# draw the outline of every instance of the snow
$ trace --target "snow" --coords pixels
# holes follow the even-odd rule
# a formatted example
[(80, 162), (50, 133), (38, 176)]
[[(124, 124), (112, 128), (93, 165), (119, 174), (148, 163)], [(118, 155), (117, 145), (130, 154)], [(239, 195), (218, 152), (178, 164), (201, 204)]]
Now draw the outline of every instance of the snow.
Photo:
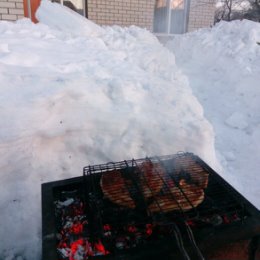
[(247, 122), (247, 118), (241, 113), (237, 112), (234, 112), (230, 117), (226, 119), (225, 123), (229, 126), (235, 128), (237, 128), (241, 130), (245, 129), (249, 126)]
[(219, 160), (223, 168), (220, 173), (244, 195), (248, 199), (260, 209), (260, 202), (259, 175), (260, 161), (259, 161), (260, 149), (259, 143), (260, 135), (260, 47), (257, 43), (260, 39), (260, 24), (246, 20), (243, 21), (221, 22), (211, 29), (202, 29), (193, 33), (189, 33), (181, 36), (174, 36), (172, 40), (167, 43), (167, 48), (171, 50), (175, 56), (177, 65), (189, 79), (189, 83), (193, 91), (194, 95), (198, 98), (204, 109), (205, 116), (213, 126), (216, 135), (215, 142), (215, 149)]
[[(221, 25), (211, 30), (204, 30), (178, 37), (168, 44), (169, 50), (165, 49), (149, 31), (133, 26), (127, 28), (115, 27), (101, 27), (57, 4), (43, 1), (36, 15), (41, 23), (33, 24), (27, 18), (14, 23), (0, 21), (0, 28), (0, 165), (0, 179), (1, 183), (0, 198), (1, 219), (0, 234), (0, 259), (9, 260), (41, 259), (41, 183), (82, 175), (83, 166), (94, 164), (155, 155), (171, 154), (181, 151), (187, 151), (195, 153), (232, 182), (246, 196), (257, 205), (259, 177), (256, 172), (259, 163), (256, 159), (260, 152), (257, 142), (260, 138), (259, 107), (259, 91), (256, 87), (259, 81), (259, 49), (254, 46), (254, 41), (259, 41), (259, 24), (245, 22)], [(205, 56), (205, 49), (209, 50)]]
[(45, 0), (41, 2), (39, 7), (36, 13), (36, 18), (40, 21), (44, 21), (44, 24), (48, 25), (55, 29), (61, 30), (71, 35), (80, 35), (89, 37), (90, 36), (98, 36), (106, 32), (102, 28), (91, 21), (86, 19), (81, 15), (75, 12), (69, 8), (65, 6), (62, 7), (62, 13), (61, 10), (60, 4), (56, 3), (51, 3), (53, 2)]

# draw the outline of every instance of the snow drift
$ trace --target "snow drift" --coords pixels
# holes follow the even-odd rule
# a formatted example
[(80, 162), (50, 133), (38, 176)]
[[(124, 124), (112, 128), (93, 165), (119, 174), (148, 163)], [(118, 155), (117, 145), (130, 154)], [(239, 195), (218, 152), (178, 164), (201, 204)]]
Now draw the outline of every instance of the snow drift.
[[(180, 151), (194, 152), (216, 168), (218, 164), (215, 156), (213, 128), (204, 117), (202, 107), (192, 93), (186, 78), (176, 66), (174, 55), (162, 46), (152, 34), (145, 30), (133, 26), (129, 28), (112, 27), (102, 28), (58, 5), (43, 1), (37, 14), (40, 24), (33, 24), (26, 19), (14, 23), (0, 22), (0, 118), (1, 122), (0, 141), (0, 178), (2, 185), (0, 192), (1, 221), (0, 234), (0, 259), (41, 259), (41, 216), (40, 183), (81, 175), (83, 166), (90, 164), (156, 155), (171, 154)], [(69, 20), (73, 26), (67, 26)]]
[(71, 35), (92, 36), (100, 36), (105, 31), (99, 26), (89, 20), (86, 19), (81, 15), (75, 12), (69, 8), (65, 6), (61, 6), (60, 4), (54, 2), (54, 3), (48, 0), (42, 0), (38, 9), (36, 13), (36, 18), (40, 21), (44, 21), (44, 24), (56, 29), (66, 32)]
[(260, 148), (259, 144), (260, 136), (260, 47), (260, 24), (252, 21), (244, 20), (243, 21), (221, 22), (211, 29), (202, 29), (196, 32), (180, 36), (175, 36), (166, 46), (176, 55), (176, 63), (188, 77), (192, 90), (203, 106), (205, 114), (213, 126), (216, 135), (215, 146), (217, 154), (223, 168), (222, 174), (228, 180), (244, 195), (260, 209), (260, 191), (259, 187), (260, 179), (259, 173), (260, 163), (259, 159), (260, 153)]

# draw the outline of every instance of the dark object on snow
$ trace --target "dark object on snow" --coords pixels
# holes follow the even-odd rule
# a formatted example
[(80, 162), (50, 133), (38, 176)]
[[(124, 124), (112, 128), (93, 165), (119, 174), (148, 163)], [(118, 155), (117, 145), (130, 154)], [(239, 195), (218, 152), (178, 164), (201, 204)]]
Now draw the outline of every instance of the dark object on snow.
[[(43, 260), (74, 259), (109, 259), (134, 260), (157, 259), (161, 257), (165, 259), (183, 259), (200, 260), (205, 259), (205, 255), (212, 259), (222, 259), (209, 257), (229, 243), (253, 239), (249, 246), (248, 256), (253, 260), (258, 244), (256, 237), (260, 235), (260, 214), (258, 210), (203, 161), (199, 157), (189, 153), (181, 153), (176, 155), (155, 157), (89, 166), (83, 168), (83, 176), (60, 181), (42, 184), (42, 212)], [(120, 189), (115, 185), (115, 189), (104, 195), (104, 188), (101, 180), (104, 175), (117, 171), (120, 176), (119, 180), (126, 186)], [(165, 210), (164, 205), (159, 199), (166, 194), (171, 194), (175, 207)], [(144, 165), (150, 165), (155, 166), (152, 175), (146, 175), (142, 170)], [(135, 206), (128, 207), (117, 202), (126, 201), (126, 192)], [(154, 183), (144, 177), (154, 178), (157, 174), (159, 189), (154, 188)], [(199, 204), (193, 190), (199, 190)], [(163, 171), (163, 175), (158, 170), (158, 164)], [(204, 175), (201, 180), (198, 175)], [(147, 187), (152, 190), (149, 194)], [(157, 204), (157, 208), (150, 206)], [(152, 192), (156, 189), (156, 195)]]

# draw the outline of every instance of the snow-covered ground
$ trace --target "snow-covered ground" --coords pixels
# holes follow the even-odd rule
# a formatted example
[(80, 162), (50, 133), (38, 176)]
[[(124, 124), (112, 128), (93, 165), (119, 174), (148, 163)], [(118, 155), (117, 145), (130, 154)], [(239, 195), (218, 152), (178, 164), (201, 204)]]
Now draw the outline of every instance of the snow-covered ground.
[(221, 22), (211, 29), (202, 29), (193, 33), (180, 36), (175, 36), (173, 40), (167, 43), (167, 47), (174, 53), (177, 65), (189, 79), (189, 84), (192, 89), (194, 94), (203, 106), (205, 116), (213, 126), (215, 133), (215, 149), (219, 160), (223, 168), (221, 172), (237, 189), (260, 209), (260, 176), (259, 172), (260, 166), (260, 146), (259, 142), (260, 138), (260, 45), (260, 23), (243, 20), (245, 21)]
[[(114, 27), (102, 28), (58, 5), (43, 1), (37, 15), (41, 23), (34, 25), (27, 18), (14, 23), (0, 21), (0, 180), (1, 184), (0, 195), (0, 260), (39, 260), (41, 256), (41, 202), (40, 183), (82, 175), (83, 165), (155, 155), (171, 154), (180, 151), (189, 151), (199, 155), (214, 168), (234, 183), (239, 190), (257, 205), (259, 177), (257, 170), (259, 151), (258, 141), (260, 136), (259, 111), (259, 46), (253, 43), (259, 40), (259, 24), (242, 22), (239, 26), (235, 23), (178, 37), (168, 45), (170, 51), (163, 47), (152, 34), (145, 30), (135, 27), (126, 28)], [(236, 43), (231, 42), (232, 36), (236, 39)], [(188, 78), (181, 72), (180, 68), (187, 74)], [(173, 51), (176, 55), (176, 65)]]

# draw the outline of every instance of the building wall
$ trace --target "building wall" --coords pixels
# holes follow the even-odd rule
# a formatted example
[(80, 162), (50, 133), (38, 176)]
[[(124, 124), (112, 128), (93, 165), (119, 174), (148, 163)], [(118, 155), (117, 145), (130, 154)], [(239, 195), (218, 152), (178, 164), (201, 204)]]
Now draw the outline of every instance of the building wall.
[(0, 0), (0, 20), (14, 21), (20, 18), (22, 18), (24, 17), (23, 0)]
[(215, 0), (191, 0), (190, 8), (190, 12), (188, 20), (188, 31), (193, 31), (200, 28), (209, 27), (213, 25), (214, 23), (215, 4)]
[(135, 25), (152, 30), (153, 22), (153, 17), (155, 4), (155, 0), (95, 0), (88, 0), (88, 18), (98, 24), (103, 25), (114, 25), (114, 24), (122, 26), (126, 26)]
[[(133, 24), (153, 31), (153, 19), (155, 3), (155, 0), (88, 0), (88, 13), (89, 19), (101, 25), (112, 25), (116, 24), (122, 26), (129, 26)], [(188, 31), (192, 31), (200, 28), (212, 26), (214, 22), (215, 0), (191, 0), (189, 17), (188, 22)], [(0, 20), (14, 21), (24, 17), (23, 0), (0, 0)]]

